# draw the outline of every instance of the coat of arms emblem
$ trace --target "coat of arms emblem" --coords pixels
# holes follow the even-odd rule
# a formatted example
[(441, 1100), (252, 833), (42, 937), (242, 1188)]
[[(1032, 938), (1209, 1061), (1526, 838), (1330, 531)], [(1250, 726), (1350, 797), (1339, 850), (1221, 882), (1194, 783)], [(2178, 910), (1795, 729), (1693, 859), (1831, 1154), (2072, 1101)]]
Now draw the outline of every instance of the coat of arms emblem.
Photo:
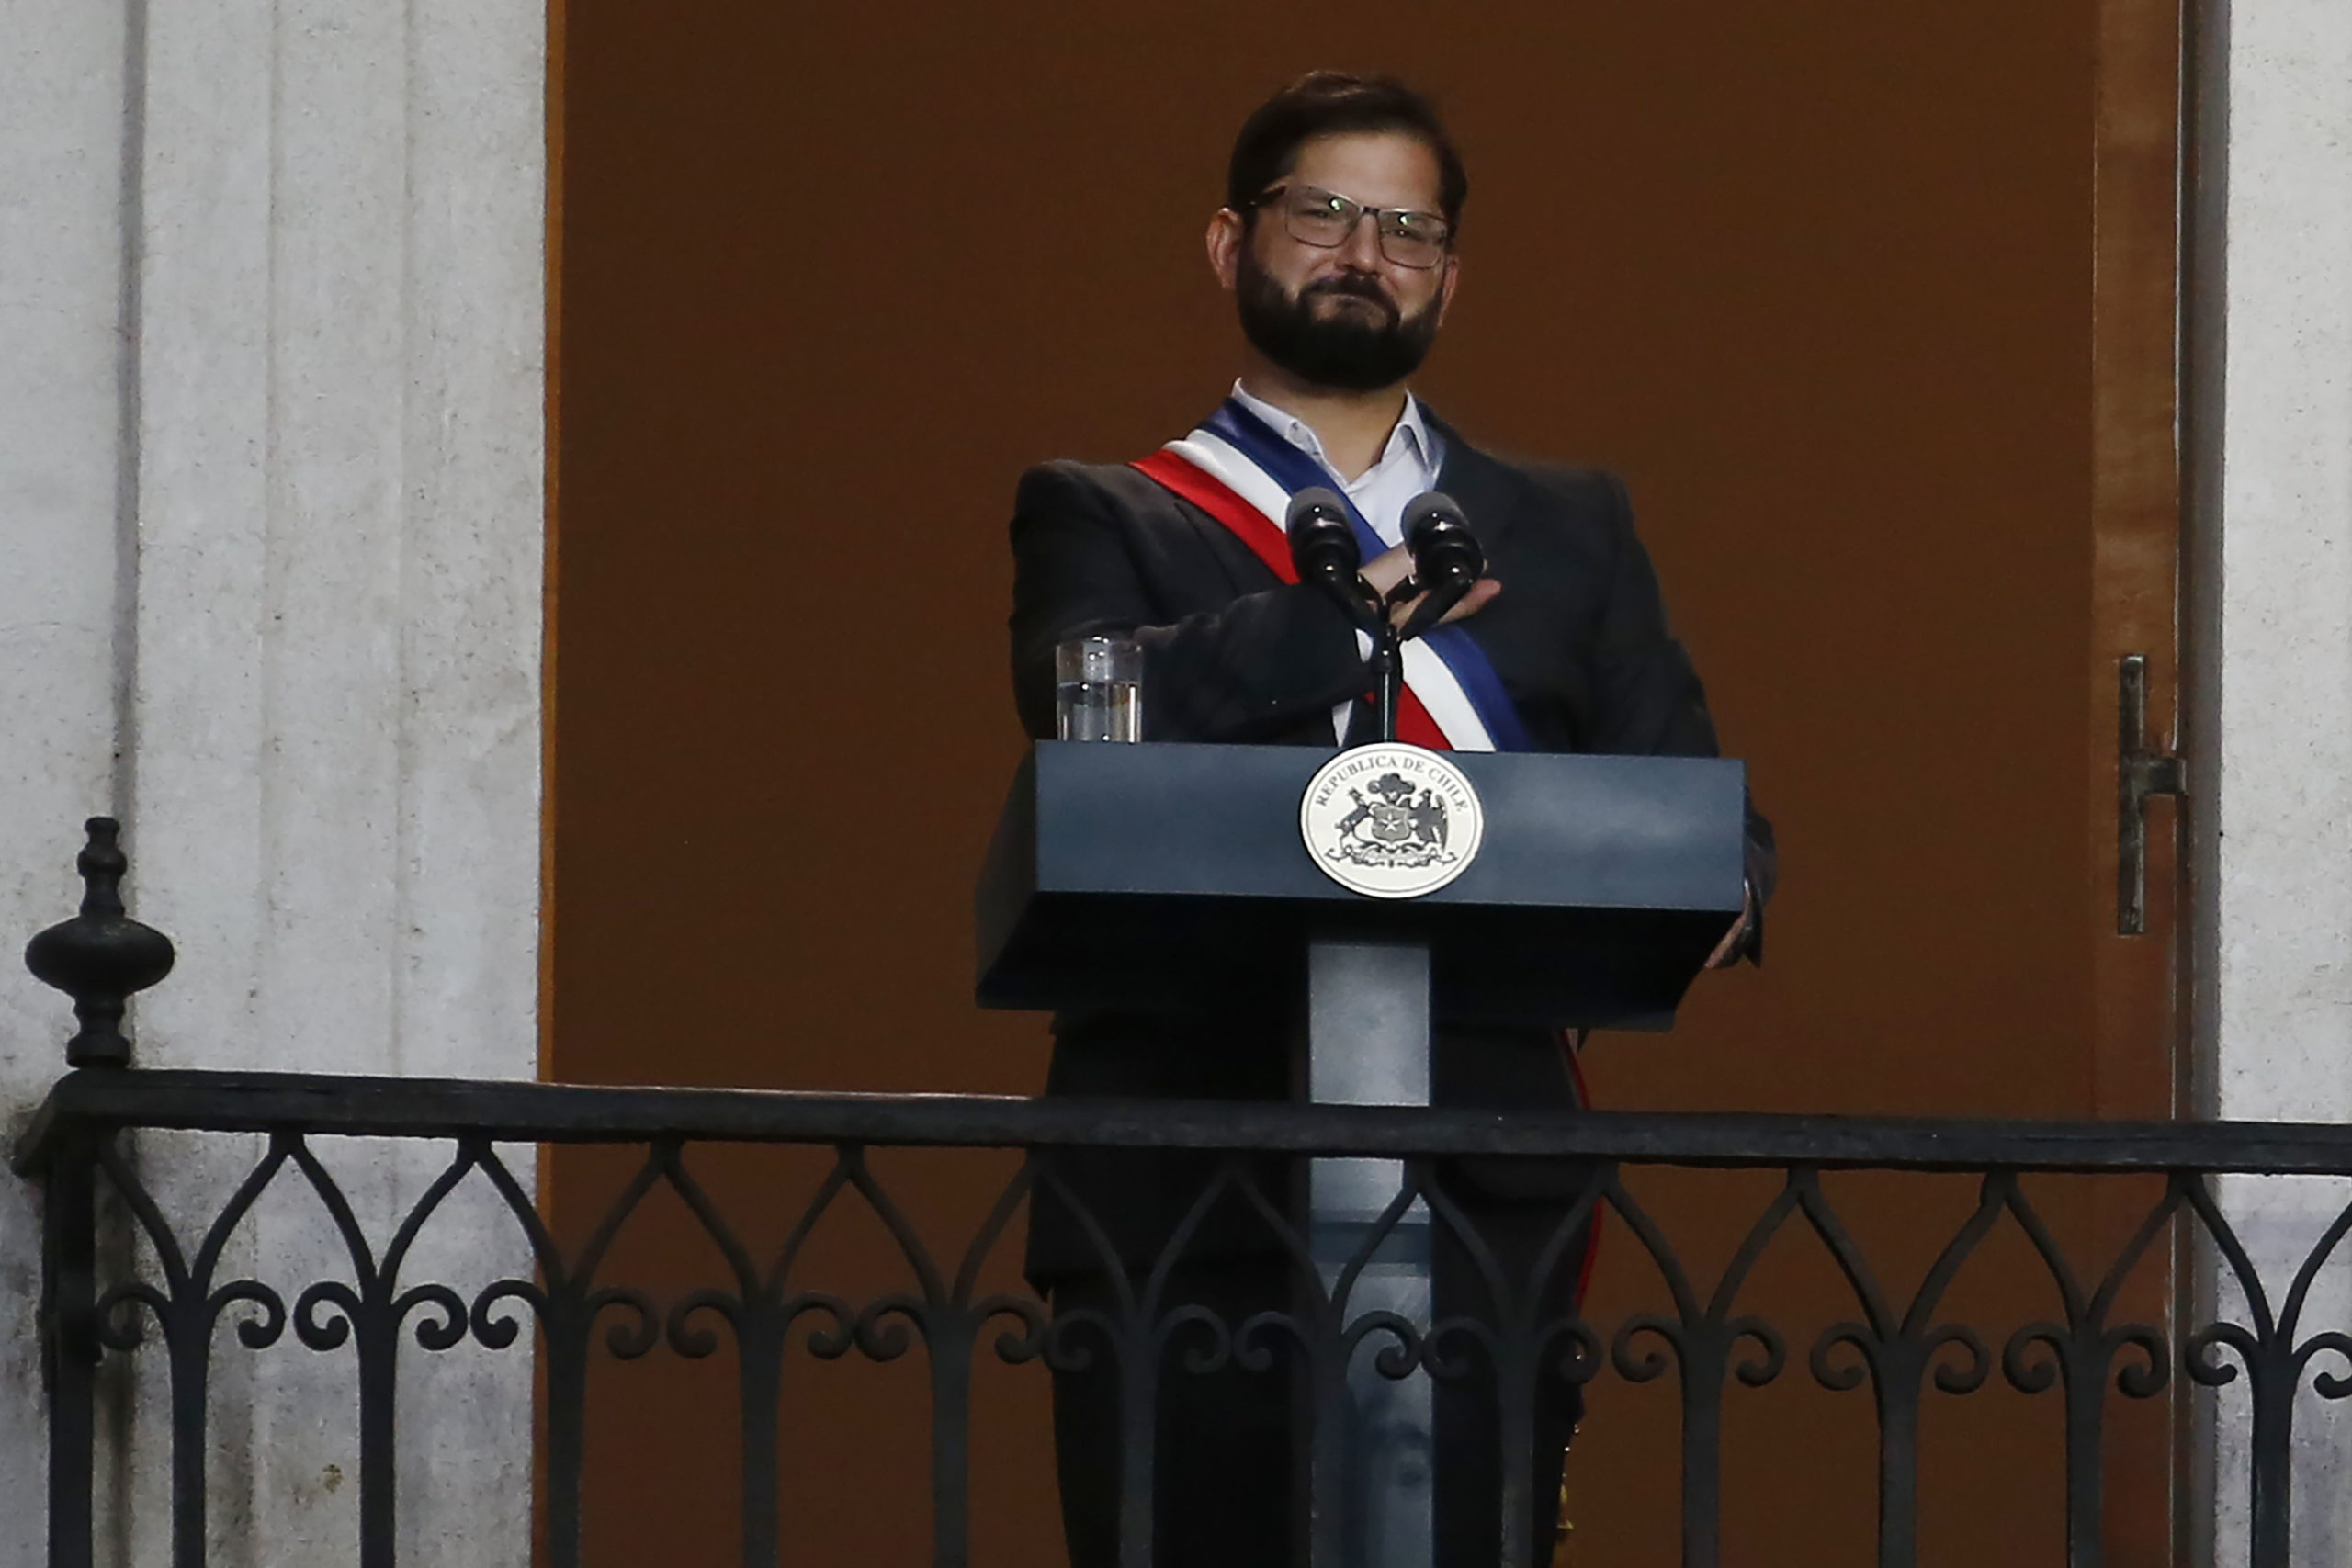
[(1401, 774), (1391, 773), (1378, 776), (1363, 788), (1349, 786), (1346, 792), (1354, 806), (1335, 825), (1336, 840), (1323, 852), (1328, 857), (1348, 860), (1362, 865), (1417, 867), (1447, 862), (1447, 807), (1432, 789), (1409, 784)]
[(1438, 753), (1403, 743), (1387, 742), (1361, 747), (1335, 757), (1317, 773), (1301, 802), (1301, 829), (1307, 851), (1327, 875), (1355, 891), (1378, 897), (1411, 897), (1442, 887), (1465, 869), (1477, 852), (1483, 832), (1483, 809), (1468, 780), (1453, 761)]

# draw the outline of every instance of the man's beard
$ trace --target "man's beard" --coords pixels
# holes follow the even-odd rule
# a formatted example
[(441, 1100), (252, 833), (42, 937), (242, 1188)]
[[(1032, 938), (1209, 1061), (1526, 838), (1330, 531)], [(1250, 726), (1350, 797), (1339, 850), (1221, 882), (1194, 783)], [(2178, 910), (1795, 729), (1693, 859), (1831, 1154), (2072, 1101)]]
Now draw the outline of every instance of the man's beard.
[[(1418, 369), (1433, 342), (1439, 321), (1435, 299), (1410, 318), (1403, 315), (1371, 276), (1347, 272), (1310, 284), (1294, 299), (1267, 274), (1245, 246), (1238, 259), (1237, 294), (1241, 325), (1248, 341), (1272, 363), (1311, 385), (1352, 391), (1372, 390), (1399, 383)], [(1321, 295), (1351, 296), (1375, 306), (1378, 317), (1351, 308), (1329, 316), (1317, 313), (1314, 304)]]

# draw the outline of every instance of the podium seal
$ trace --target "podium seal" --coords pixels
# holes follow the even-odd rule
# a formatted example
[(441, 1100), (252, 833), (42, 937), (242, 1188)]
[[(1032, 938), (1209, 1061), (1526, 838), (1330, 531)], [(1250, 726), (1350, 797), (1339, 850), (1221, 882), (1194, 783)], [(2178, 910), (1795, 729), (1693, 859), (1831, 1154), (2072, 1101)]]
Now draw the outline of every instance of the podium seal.
[(1310, 858), (1331, 879), (1359, 894), (1379, 898), (1410, 898), (1442, 888), (1469, 868), (1483, 840), (1484, 807), (1467, 777), (1443, 754), (1400, 742), (1378, 742), (1339, 753), (1316, 773), (1301, 799), (1301, 834)]

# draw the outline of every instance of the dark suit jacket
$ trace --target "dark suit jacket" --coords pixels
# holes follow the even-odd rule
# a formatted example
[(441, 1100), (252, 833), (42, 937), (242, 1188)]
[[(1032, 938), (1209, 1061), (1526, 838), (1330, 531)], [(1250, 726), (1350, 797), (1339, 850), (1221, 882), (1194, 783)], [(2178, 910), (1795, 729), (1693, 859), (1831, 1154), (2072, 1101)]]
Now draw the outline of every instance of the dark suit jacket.
[[(1011, 631), (1015, 698), (1032, 737), (1054, 734), (1054, 649), (1066, 638), (1092, 634), (1132, 636), (1144, 649), (1145, 732), (1148, 739), (1333, 745), (1332, 705), (1363, 694), (1371, 680), (1347, 617), (1317, 590), (1283, 583), (1227, 527), (1131, 468), (1052, 463), (1023, 476), (1011, 530), (1016, 567)], [(1668, 626), (1623, 484), (1602, 471), (1512, 466), (1480, 452), (1434, 419), (1447, 446), (1439, 485), (1461, 505), (1504, 591), (1462, 626), (1488, 655), (1537, 749), (1634, 754), (1716, 755), (1716, 739), (1697, 674)], [(1284, 1099), (1302, 1022), (1296, 996), (1207, 997), (1188, 1015), (1067, 1014), (1058, 1017), (1047, 1093), (1250, 1099)], [(1575, 1103), (1555, 1036), (1527, 1032), (1445, 1030), (1435, 1041), (1431, 1092), (1438, 1104), (1542, 1108)], [(1155, 1254), (1206, 1173), (1199, 1161), (1102, 1154), (1067, 1156), (1058, 1168), (1131, 1263)], [(1061, 1204), (1042, 1194), (1033, 1213), (1030, 1271), (1043, 1279), (1101, 1264)], [(1770, 824), (1750, 810), (1747, 870), (1759, 911), (1774, 883)], [(1260, 1227), (1237, 1210), (1210, 1226), (1201, 1248), (1243, 1247)], [(1747, 942), (1750, 957), (1760, 946), (1760, 918)]]

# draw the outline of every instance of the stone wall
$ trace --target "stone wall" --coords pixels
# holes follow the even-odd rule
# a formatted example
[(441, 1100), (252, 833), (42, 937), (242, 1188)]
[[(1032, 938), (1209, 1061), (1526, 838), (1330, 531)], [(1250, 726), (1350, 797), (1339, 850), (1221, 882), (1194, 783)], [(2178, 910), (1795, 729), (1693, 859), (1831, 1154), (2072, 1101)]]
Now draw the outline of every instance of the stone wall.
[[(2189, 649), (2197, 1099), (2203, 1113), (2229, 1119), (2352, 1120), (2352, 10), (2334, 0), (2212, 0), (2199, 16), (2190, 297), (2188, 451), (2192, 496)], [(2296, 1404), (2295, 1562), (2334, 1566), (2352, 1555), (2352, 1410), (2319, 1398), (2307, 1379)], [(2352, 1193), (2340, 1182), (2234, 1181), (2228, 1201), (2251, 1253), (2273, 1273), (2273, 1300)], [(2243, 1562), (2248, 1511), (2244, 1378), (2208, 1405), (2204, 1462), (2216, 1562)], [(2326, 1269), (2305, 1312), (2304, 1334), (2352, 1323), (2352, 1260)], [(2324, 1355), (2312, 1372), (2352, 1371)]]
[[(524, 1077), (536, 1077), (545, 352), (545, 12), (536, 0), (425, 0), (398, 7), (325, 0), (21, 0), (8, 8), (0, 73), (0, 930), (9, 943), (71, 911), (79, 820), (103, 811), (126, 820), (133, 910), (178, 942), (179, 970), (134, 1013), (142, 1064)], [(219, 1390), (216, 1442), (244, 1455), (213, 1516), (218, 1561), (254, 1561), (254, 1540), (335, 1546), (351, 1538), (354, 1488), (320, 1487), (351, 1435), (348, 1359), (300, 1349), (290, 1337)], [(403, 1440), (421, 1470), (433, 1459), (432, 1509), (403, 1561), (521, 1561), (529, 1503), (529, 1359), (460, 1350), (418, 1375), (457, 1381)], [(17, 1506), (40, 1496), (43, 1450), (31, 1313), (39, 1263), (32, 1194), (13, 1181), (0, 1194), (0, 1484)], [(70, 1015), (6, 954), (0, 964), (0, 1108), (19, 1122), (61, 1067)], [(362, 1223), (387, 1224), (435, 1166), (433, 1155), (373, 1148), (341, 1154)], [(157, 1560), (162, 1434), (124, 1411), (127, 1544), (140, 1562)], [(293, 1202), (260, 1213), (238, 1245), (261, 1268), (315, 1255), (324, 1216)], [(469, 1191), (435, 1232), (433, 1249), (489, 1263), (519, 1244)], [(153, 1139), (141, 1153), (161, 1187), (214, 1177), (244, 1156)], [(37, 1528), (0, 1538), (0, 1565), (40, 1558)]]

